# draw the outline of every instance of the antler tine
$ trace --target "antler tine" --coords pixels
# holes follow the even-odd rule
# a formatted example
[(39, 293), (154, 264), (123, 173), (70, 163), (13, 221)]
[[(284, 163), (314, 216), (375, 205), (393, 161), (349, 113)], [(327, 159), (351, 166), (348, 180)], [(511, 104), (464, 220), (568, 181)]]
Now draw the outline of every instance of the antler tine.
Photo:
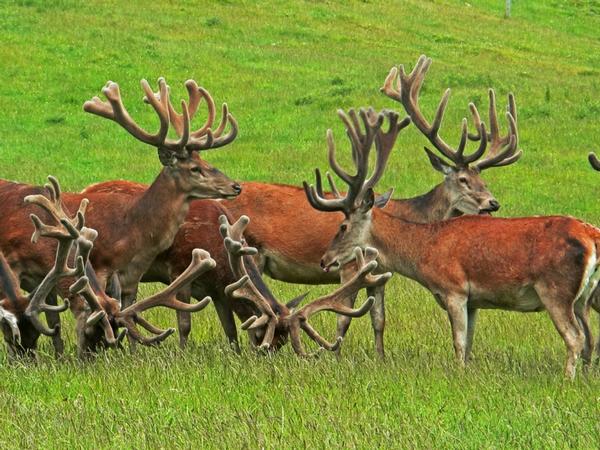
[(19, 330), (17, 317), (11, 312), (6, 310), (0, 305), (0, 324), (3, 323), (7, 324), (11, 330), (12, 336), (12, 340), (15, 345), (19, 345), (21, 342), (21, 335)]
[(123, 104), (118, 84), (111, 81), (108, 81), (102, 92), (108, 100), (104, 101), (97, 97), (85, 102), (83, 107), (84, 111), (115, 121), (124, 128), (133, 136), (137, 139), (147, 144), (157, 147), (162, 147), (166, 144), (172, 144), (172, 141), (167, 139), (167, 135), (169, 126), (168, 89), (165, 81), (162, 77), (158, 79), (159, 89), (159, 95), (155, 95), (145, 79), (141, 79), (141, 86), (145, 93), (147, 101), (151, 104), (159, 117), (160, 123), (160, 129), (154, 134), (149, 133), (141, 128), (131, 117)]
[(390, 154), (394, 147), (399, 132), (410, 124), (410, 117), (406, 117), (399, 123), (399, 114), (393, 111), (384, 110), (382, 114), (389, 120), (389, 127), (387, 133), (380, 129), (376, 135), (375, 140), (376, 155), (377, 155), (376, 165), (372, 175), (364, 184), (363, 191), (374, 187), (379, 181), (384, 172)]
[(590, 164), (595, 170), (600, 171), (600, 159), (592, 152), (591, 151), (588, 155), (588, 159)]
[(244, 257), (256, 254), (256, 248), (244, 246), (243, 232), (251, 220), (243, 214), (232, 226), (226, 216), (222, 215), (219, 219), (220, 225), (220, 232), (224, 239), (224, 244), (228, 254), (229, 264), (233, 274), (237, 281), (225, 287), (225, 294), (232, 299), (244, 299), (253, 303), (261, 313), (260, 317), (252, 317), (242, 325), (242, 329), (253, 329), (266, 325), (267, 327), (260, 348), (268, 348), (272, 343), (278, 320), (269, 302), (252, 281), (245, 266)]
[[(355, 248), (355, 255), (357, 262), (357, 270), (354, 276), (335, 291), (308, 304), (292, 314), (294, 322), (322, 347), (329, 350), (336, 350), (341, 342), (341, 338), (332, 344), (320, 336), (318, 332), (311, 327), (307, 320), (313, 315), (322, 311), (329, 311), (352, 317), (359, 317), (367, 313), (373, 305), (374, 297), (369, 297), (361, 307), (353, 309), (343, 304), (343, 299), (355, 295), (361, 288), (380, 286), (384, 284), (391, 278), (392, 274), (388, 272), (380, 275), (372, 275), (377, 266), (376, 259), (378, 255), (377, 249), (367, 248), (364, 252), (359, 248)], [(298, 352), (303, 353), (299, 341), (294, 347), (300, 346)]]
[(504, 137), (499, 137), (498, 134), (491, 135), (492, 148), (490, 149), (489, 154), (486, 158), (478, 162), (475, 166), (481, 171), (491, 167), (497, 167), (509, 165), (517, 161), (522, 155), (522, 150), (517, 151), (518, 145), (518, 132), (516, 122), (510, 111), (506, 111), (506, 115), (509, 126), (509, 133)]

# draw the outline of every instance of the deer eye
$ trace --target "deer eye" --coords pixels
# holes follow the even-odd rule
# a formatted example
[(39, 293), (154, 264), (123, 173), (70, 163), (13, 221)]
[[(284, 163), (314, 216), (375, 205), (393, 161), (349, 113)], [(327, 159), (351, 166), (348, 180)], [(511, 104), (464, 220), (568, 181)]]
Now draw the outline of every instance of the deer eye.
[(202, 175), (202, 171), (201, 167), (197, 166), (190, 168), (191, 172)]
[(342, 233), (346, 231), (347, 229), (347, 225), (345, 224), (343, 224), (340, 226), (340, 230)]
[(468, 186), (468, 179), (465, 177), (459, 177), (459, 181), (460, 183), (466, 185), (464, 186)]

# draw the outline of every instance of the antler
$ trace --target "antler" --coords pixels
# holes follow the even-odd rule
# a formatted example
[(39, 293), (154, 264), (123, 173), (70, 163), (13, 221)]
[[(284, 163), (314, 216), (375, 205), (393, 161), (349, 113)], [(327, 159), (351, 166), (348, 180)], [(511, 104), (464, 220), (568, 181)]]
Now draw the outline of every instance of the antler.
[(589, 153), (588, 158), (589, 161), (591, 165), (595, 170), (600, 171), (600, 159), (593, 153)]
[[(310, 338), (319, 344), (322, 348), (333, 351), (337, 350), (342, 340), (340, 336), (333, 345), (327, 341), (309, 324), (308, 319), (315, 314), (322, 311), (329, 311), (351, 317), (360, 317), (367, 313), (373, 305), (374, 297), (369, 297), (361, 307), (353, 309), (344, 304), (344, 299), (355, 296), (360, 289), (384, 285), (391, 278), (392, 273), (388, 272), (378, 275), (373, 275), (373, 271), (377, 268), (376, 259), (379, 253), (376, 249), (367, 247), (364, 251), (357, 247), (355, 251), (357, 266), (356, 272), (352, 278), (332, 293), (316, 300), (291, 314), (290, 319), (290, 328), (300, 328), (306, 332)], [(297, 353), (304, 354), (299, 337), (299, 333), (290, 330), (293, 346)]]
[[(438, 135), (450, 94), (449, 87), (444, 93), (436, 111), (433, 122), (429, 123), (420, 110), (418, 103), (419, 94), (426, 74), (433, 60), (422, 54), (411, 73), (407, 75), (402, 65), (392, 68), (380, 90), (389, 97), (401, 103), (417, 127), (440, 153), (451, 161), (458, 167), (465, 167), (482, 157), (489, 143), (491, 143), (489, 156), (479, 162), (475, 165), (480, 171), (490, 167), (507, 165), (519, 160), (522, 151), (517, 152), (518, 138), (516, 119), (516, 106), (513, 94), (509, 94), (509, 102), (507, 114), (507, 119), (509, 123), (509, 135), (500, 137), (495, 102), (495, 94), (493, 90), (489, 89), (490, 105), (489, 113), (491, 132), (487, 133), (476, 106), (472, 103), (468, 105), (477, 131), (473, 135), (468, 132), (467, 118), (463, 118), (460, 142), (455, 150)], [(478, 149), (469, 155), (464, 155), (465, 150), (468, 139), (480, 142)], [(426, 148), (427, 153), (432, 152)]]
[[(399, 122), (399, 115), (392, 111), (385, 110), (377, 114), (371, 107), (367, 110), (362, 108), (359, 110), (360, 122), (354, 110), (350, 110), (347, 116), (342, 110), (338, 110), (338, 115), (344, 123), (349, 138), (351, 142), (353, 159), (357, 170), (356, 175), (351, 175), (338, 164), (335, 154), (335, 145), (331, 128), (327, 131), (328, 153), (329, 163), (332, 169), (349, 187), (348, 192), (345, 197), (341, 196), (329, 174), (327, 176), (333, 192), (333, 198), (325, 198), (322, 187), (322, 181), (320, 171), (316, 169), (316, 188), (303, 181), (304, 189), (310, 204), (316, 209), (323, 211), (341, 211), (348, 215), (359, 205), (365, 193), (374, 187), (383, 174), (386, 164), (399, 132), (411, 122), (408, 117)], [(373, 143), (375, 143), (377, 158), (375, 168), (370, 178), (367, 179), (369, 156)], [(380, 130), (386, 117), (389, 121), (389, 128), (387, 132)], [(361, 130), (361, 120), (365, 131)]]
[[(223, 116), (219, 125), (215, 130), (210, 129), (214, 125), (215, 113), (215, 103), (208, 91), (198, 86), (194, 80), (188, 80), (185, 85), (189, 95), (189, 107), (185, 100), (181, 102), (182, 114), (177, 113), (170, 101), (169, 94), (169, 87), (161, 76), (158, 80), (159, 89), (155, 94), (146, 80), (141, 80), (141, 85), (145, 95), (143, 100), (151, 105), (159, 116), (160, 126), (158, 131), (154, 134), (149, 133), (141, 128), (131, 117), (123, 105), (118, 84), (110, 80), (102, 90), (108, 101), (103, 101), (97, 97), (85, 102), (83, 107), (85, 111), (115, 121), (140, 141), (171, 153), (180, 158), (185, 158), (191, 151), (221, 147), (231, 142), (236, 138), (238, 130), (237, 122), (229, 112), (226, 104), (223, 104)], [(202, 99), (206, 100), (208, 107), (208, 118), (204, 125), (196, 131), (190, 131), (190, 123), (197, 110)], [(168, 138), (169, 121), (180, 138), (176, 140)], [(222, 134), (229, 123), (230, 131), (226, 135)]]
[[(487, 168), (505, 166), (516, 162), (522, 155), (522, 150), (517, 150), (518, 144), (517, 112), (515, 99), (512, 93), (508, 93), (508, 103), (506, 115), (509, 126), (509, 132), (504, 136), (500, 136), (497, 112), (496, 109), (496, 99), (494, 89), (488, 89), (489, 101), (489, 111), (490, 131), (487, 136), (487, 140), (490, 145), (488, 156), (475, 164), (475, 167), (481, 171)], [(475, 108), (473, 116), (477, 130), (484, 129), (480, 125), (481, 121), (476, 109)], [(474, 140), (482, 139), (479, 130), (477, 134), (469, 135), (469, 139)]]
[(225, 287), (225, 294), (233, 299), (245, 299), (253, 303), (261, 313), (261, 317), (253, 316), (241, 325), (243, 330), (255, 329), (266, 325), (266, 330), (260, 348), (265, 349), (269, 348), (273, 340), (275, 329), (278, 323), (278, 319), (268, 300), (252, 281), (244, 264), (244, 257), (253, 255), (257, 253), (257, 249), (246, 245), (242, 234), (251, 220), (244, 214), (231, 226), (226, 216), (222, 215), (219, 219), (220, 225), (220, 232), (224, 239), (224, 244), (227, 251), (231, 270), (237, 281)]
[(54, 306), (44, 303), (47, 297), (60, 279), (65, 277), (80, 276), (84, 272), (83, 260), (80, 256), (76, 258), (76, 267), (72, 268), (68, 266), (69, 255), (74, 242), (79, 236), (80, 231), (84, 225), (84, 213), (88, 202), (86, 198), (81, 201), (78, 212), (74, 218), (69, 218), (62, 207), (60, 185), (54, 177), (48, 176), (50, 183), (45, 186), (49, 193), (49, 198), (42, 195), (31, 195), (24, 198), (25, 203), (36, 204), (42, 208), (59, 221), (62, 226), (53, 226), (44, 224), (38, 216), (34, 214), (30, 216), (35, 228), (32, 238), (32, 242), (36, 242), (41, 237), (49, 237), (57, 240), (58, 244), (54, 264), (35, 291), (30, 294), (29, 304), (25, 310), (25, 314), (37, 330), (44, 335), (53, 336), (58, 332), (58, 326), (53, 329), (49, 328), (40, 321), (38, 315), (43, 312), (63, 312), (69, 307), (67, 300), (63, 305)]

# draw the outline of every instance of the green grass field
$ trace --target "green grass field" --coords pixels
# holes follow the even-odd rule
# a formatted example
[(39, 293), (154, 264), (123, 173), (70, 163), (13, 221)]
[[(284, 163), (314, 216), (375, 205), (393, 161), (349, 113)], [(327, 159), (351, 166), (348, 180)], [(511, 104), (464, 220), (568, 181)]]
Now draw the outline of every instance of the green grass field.
[[(227, 101), (240, 124), (240, 137), (230, 148), (205, 154), (208, 160), (236, 179), (299, 183), (317, 166), (325, 168), (325, 130), (331, 126), (341, 142), (342, 128), (334, 111), (352, 107), (399, 108), (378, 91), (392, 64), (413, 64), (423, 52), (434, 59), (422, 96), (423, 109), (432, 112), (446, 86), (454, 90), (442, 133), (457, 140), (460, 120), (467, 112), (467, 101), (474, 101), (485, 113), (488, 87), (495, 87), (502, 106), (510, 90), (516, 94), (523, 156), (519, 164), (485, 173), (491, 189), (503, 205), (502, 215), (570, 214), (600, 225), (600, 204), (596, 199), (600, 178), (587, 164), (587, 151), (600, 149), (600, 2), (591, 0), (514, 1), (512, 19), (503, 19), (504, 1), (303, 1), (127, 2), (21, 0), (0, 2), (0, 177), (38, 184), (50, 173), (58, 177), (66, 189), (77, 190), (98, 181), (122, 178), (149, 183), (161, 168), (154, 150), (136, 141), (116, 125), (84, 113), (80, 107), (110, 79), (119, 82), (127, 109), (147, 127), (157, 126), (155, 116), (141, 101), (140, 79), (166, 76), (175, 96), (184, 96), (183, 82), (191, 77), (210, 90), (217, 102)], [(339, 360), (328, 354), (317, 360), (298, 360), (289, 348), (272, 357), (261, 357), (246, 349), (240, 357), (229, 350), (212, 309), (195, 316), (192, 347), (180, 352), (174, 337), (157, 349), (142, 349), (135, 356), (111, 351), (86, 364), (76, 361), (74, 335), (67, 333), (68, 354), (64, 361), (54, 361), (48, 339), (43, 340), (39, 363), (7, 366), (3, 351), (0, 357), (0, 448), (96, 448), (300, 448), (450, 447), (455, 448), (597, 448), (600, 444), (600, 368), (567, 383), (563, 379), (564, 345), (546, 315), (484, 311), (480, 316), (472, 364), (463, 372), (454, 365), (449, 326), (445, 314), (424, 289), (395, 275), (388, 288), (387, 357), (381, 362), (374, 354), (369, 319), (355, 320)], [(402, 134), (380, 187), (395, 186), (398, 197), (421, 194), (441, 180), (422, 152), (425, 139), (413, 128)], [(284, 299), (301, 293), (306, 287), (269, 282)], [(152, 318), (165, 327), (176, 323), (172, 312), (154, 312)], [(335, 318), (326, 316), (316, 322), (325, 335), (333, 336)], [(314, 296), (329, 288), (311, 287)], [(157, 287), (144, 285), (144, 294)]]

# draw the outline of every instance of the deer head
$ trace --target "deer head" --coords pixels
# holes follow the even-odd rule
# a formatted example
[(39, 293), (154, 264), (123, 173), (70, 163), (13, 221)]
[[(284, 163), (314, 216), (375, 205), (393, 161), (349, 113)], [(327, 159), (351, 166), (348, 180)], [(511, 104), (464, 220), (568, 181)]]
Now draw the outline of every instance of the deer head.
[[(233, 198), (241, 192), (241, 186), (199, 157), (199, 151), (220, 148), (230, 143), (236, 138), (238, 131), (237, 123), (224, 103), (222, 107), (222, 118), (217, 128), (213, 129), (216, 112), (214, 100), (208, 92), (192, 80), (188, 80), (185, 85), (189, 95), (189, 103), (181, 102), (182, 114), (177, 113), (170, 102), (168, 86), (163, 78), (158, 78), (159, 91), (154, 93), (146, 80), (140, 81), (145, 94), (144, 101), (152, 106), (159, 118), (160, 124), (159, 130), (154, 134), (145, 131), (132, 119), (122, 103), (119, 86), (110, 80), (102, 90), (108, 101), (103, 101), (97, 97), (85, 102), (83, 107), (85, 111), (115, 121), (137, 139), (158, 149), (159, 159), (167, 173), (172, 177), (179, 191), (186, 193), (190, 198)], [(190, 130), (190, 124), (203, 100), (207, 103), (208, 115), (206, 122), (196, 131)], [(178, 139), (168, 138), (169, 124), (173, 126)], [(224, 134), (229, 123), (230, 131)]]
[(247, 301), (252, 303), (260, 315), (253, 316), (242, 324), (242, 329), (255, 333), (259, 332), (262, 338), (259, 347), (266, 350), (275, 350), (282, 346), (289, 338), (295, 352), (301, 356), (307, 356), (301, 341), (301, 329), (323, 349), (334, 351), (342, 344), (339, 337), (333, 344), (324, 339), (309, 323), (309, 318), (318, 312), (329, 311), (352, 317), (359, 317), (367, 313), (373, 305), (374, 298), (370, 297), (359, 309), (351, 309), (343, 304), (342, 299), (355, 295), (361, 288), (384, 285), (391, 276), (391, 272), (374, 276), (372, 272), (377, 268), (377, 250), (369, 249), (364, 252), (359, 249), (356, 250), (357, 267), (356, 272), (350, 280), (332, 293), (315, 300), (302, 307), (297, 307), (304, 295), (285, 304), (276, 300), (270, 292), (265, 293), (258, 289), (246, 270), (244, 259), (256, 253), (256, 248), (246, 246), (243, 236), (244, 231), (250, 220), (246, 215), (241, 217), (234, 224), (230, 224), (225, 216), (220, 216), (221, 225), (220, 229), (228, 254), (230, 266), (234, 277), (238, 280), (225, 288), (226, 295), (235, 301)]
[[(506, 117), (510, 129), (504, 137), (500, 135), (494, 90), (489, 89), (489, 110), (490, 132), (486, 132), (486, 128), (474, 104), (469, 104), (476, 131), (472, 134), (468, 132), (467, 119), (463, 119), (460, 141), (457, 147), (453, 148), (440, 137), (439, 131), (450, 94), (450, 89), (445, 90), (431, 125), (420, 110), (418, 102), (419, 94), (426, 74), (432, 62), (430, 58), (421, 56), (412, 72), (407, 75), (403, 66), (392, 68), (381, 89), (387, 96), (401, 103), (415, 125), (439, 152), (439, 156), (425, 146), (425, 150), (433, 167), (444, 174), (446, 190), (450, 198), (451, 208), (450, 217), (465, 214), (487, 214), (499, 210), (500, 204), (489, 190), (480, 173), (487, 168), (505, 166), (517, 161), (522, 153), (518, 148), (517, 111), (514, 96), (509, 93)], [(472, 154), (464, 155), (468, 140), (479, 142), (479, 146)], [(482, 158), (489, 145), (489, 150), (486, 156)]]
[[(375, 196), (373, 189), (383, 174), (385, 167), (398, 135), (410, 122), (409, 117), (400, 121), (397, 113), (385, 110), (377, 114), (372, 110), (361, 109), (359, 113), (361, 120), (359, 121), (353, 109), (347, 115), (340, 109), (338, 115), (344, 124), (347, 135), (351, 142), (353, 159), (356, 169), (356, 175), (352, 176), (342, 168), (336, 160), (333, 133), (330, 128), (327, 132), (328, 153), (330, 168), (349, 186), (346, 195), (340, 194), (331, 177), (328, 177), (331, 185), (334, 199), (326, 198), (323, 193), (320, 171), (316, 170), (316, 187), (304, 182), (304, 189), (311, 206), (322, 211), (342, 211), (346, 218), (341, 224), (333, 240), (332, 250), (324, 255), (321, 261), (322, 267), (326, 272), (355, 258), (355, 242), (361, 242), (365, 224), (370, 220), (370, 212), (373, 207), (383, 208), (391, 195), (391, 190), (382, 196)], [(368, 179), (369, 163), (369, 156), (374, 143), (376, 151), (376, 163), (372, 174)], [(342, 253), (348, 257), (339, 261), (339, 246), (345, 246)], [(386, 118), (389, 123), (387, 132), (381, 129)]]

